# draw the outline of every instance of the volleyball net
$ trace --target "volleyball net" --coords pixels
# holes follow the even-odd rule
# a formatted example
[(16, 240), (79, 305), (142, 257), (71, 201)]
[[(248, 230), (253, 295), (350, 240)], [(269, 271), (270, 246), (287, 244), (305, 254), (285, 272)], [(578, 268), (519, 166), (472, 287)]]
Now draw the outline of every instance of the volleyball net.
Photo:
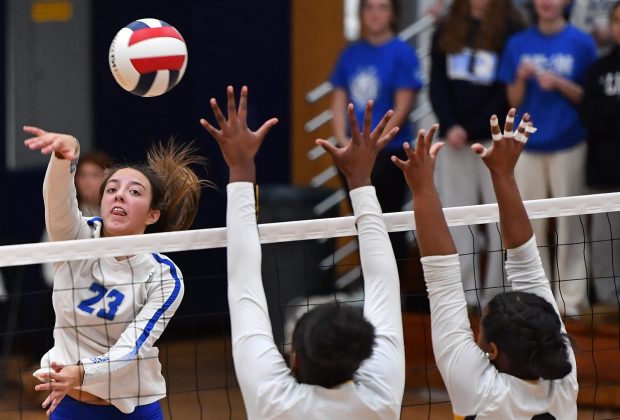
[[(46, 395), (34, 392), (35, 379), (31, 375), (39, 366), (39, 359), (53, 346), (54, 317), (51, 286), (42, 279), (41, 264), (158, 252), (167, 254), (182, 270), (185, 293), (184, 300), (157, 344), (168, 395), (161, 403), (166, 418), (245, 418), (243, 402), (236, 381), (231, 355), (229, 323), (226, 301), (225, 228), (134, 236), (5, 246), (0, 247), (0, 272), (8, 294), (0, 297), (0, 352), (0, 418), (43, 418), (45, 412), (39, 407)], [(531, 201), (525, 203), (530, 218), (536, 223), (551, 221), (543, 237), (537, 237), (546, 270), (556, 292), (577, 357), (580, 388), (579, 405), (595, 418), (613, 418), (609, 413), (620, 413), (620, 325), (618, 321), (620, 278), (620, 193), (614, 193)], [(355, 249), (355, 219), (351, 216), (275, 223), (260, 223), (259, 229), (263, 250), (263, 279), (276, 343), (286, 355), (295, 320), (312, 307), (336, 301), (361, 307), (364, 299), (358, 255), (354, 252), (342, 253), (343, 248)], [(412, 211), (384, 215), (389, 232), (404, 232), (409, 240), (408, 254), (398, 260), (401, 283), (407, 373), (402, 418), (447, 418), (452, 415), (449, 400), (433, 358), (427, 300), (415, 240), (415, 224)], [(466, 246), (460, 249), (462, 266), (471, 263), (472, 283), (465, 284), (473, 330), (477, 329), (479, 308), (495, 293), (509, 289), (502, 268), (493, 271), (493, 260), (503, 260), (502, 242), (489, 239), (489, 232), (499, 235), (499, 216), (497, 204), (443, 209), (448, 223)], [(73, 279), (76, 288), (90, 288), (91, 280)], [(575, 294), (584, 296), (578, 305), (570, 306)], [(87, 335), (89, 326), (78, 325), (81, 334)], [(110, 383), (122, 392), (123, 384)], [(501, 279), (491, 285), (487, 278)]]

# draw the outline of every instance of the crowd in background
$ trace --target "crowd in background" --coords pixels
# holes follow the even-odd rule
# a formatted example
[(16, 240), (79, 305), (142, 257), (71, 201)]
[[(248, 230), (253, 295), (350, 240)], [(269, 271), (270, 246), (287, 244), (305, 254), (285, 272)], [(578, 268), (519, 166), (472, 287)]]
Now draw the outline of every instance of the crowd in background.
[[(620, 9), (616, 0), (436, 0), (429, 11), (436, 19), (430, 55), (429, 93), (433, 111), (440, 125), (440, 139), (447, 143), (437, 163), (437, 181), (443, 204), (447, 207), (472, 205), (496, 202), (490, 179), (479, 157), (470, 150), (469, 145), (478, 142), (490, 146), (489, 119), (492, 114), (504, 116), (510, 107), (516, 107), (519, 115), (529, 111), (540, 130), (528, 143), (516, 171), (517, 180), (524, 200), (618, 191), (620, 184), (620, 171), (615, 161), (620, 138)], [(402, 118), (413, 110), (415, 97), (420, 88), (420, 63), (413, 50), (397, 38), (399, 3), (392, 0), (361, 0), (360, 7), (362, 38), (347, 47), (340, 57), (331, 78), (334, 89), (332, 104), (334, 134), (342, 146), (347, 140), (345, 121), (347, 102), (355, 103), (357, 112), (364, 112), (360, 104), (369, 99), (376, 101), (377, 116), (393, 107), (402, 134), (390, 152), (398, 151), (403, 138), (411, 138), (409, 120)], [(615, 214), (585, 218), (565, 217), (557, 219), (555, 231), (544, 221), (535, 221), (534, 227), (547, 275), (556, 285), (556, 296), (561, 311), (567, 315), (578, 315), (589, 310), (588, 289), (593, 288), (597, 302), (618, 306), (612, 263), (612, 236), (620, 235), (620, 225)], [(481, 231), (460, 226), (451, 230), (461, 257), (462, 275), (468, 306), (473, 309), (484, 307), (492, 297), (503, 290), (501, 241), (497, 228), (491, 224)], [(384, 172), (376, 180), (379, 199), (385, 212), (399, 211), (404, 202), (399, 173)], [(393, 242), (398, 257), (406, 254), (401, 239)], [(584, 264), (583, 241), (589, 241), (588, 263)], [(377, 167), (390, 163), (387, 155), (377, 158)], [(483, 265), (479, 257), (486, 250)]]

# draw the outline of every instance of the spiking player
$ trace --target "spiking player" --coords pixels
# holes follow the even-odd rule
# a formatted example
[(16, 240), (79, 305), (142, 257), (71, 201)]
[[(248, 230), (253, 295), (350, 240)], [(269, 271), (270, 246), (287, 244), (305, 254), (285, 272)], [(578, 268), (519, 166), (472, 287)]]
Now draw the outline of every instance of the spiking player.
[[(166, 396), (166, 387), (158, 357), (158, 350), (154, 345), (180, 304), (184, 289), (181, 273), (176, 265), (164, 255), (154, 253), (112, 257), (106, 257), (55, 263), (53, 299), (56, 317), (54, 333), (54, 346), (41, 360), (41, 369), (34, 374), (45, 383), (35, 386), (36, 390), (50, 392), (43, 405), (52, 419), (163, 419), (159, 401)], [(200, 162), (188, 147), (177, 147), (172, 143), (154, 148), (148, 154), (148, 165), (115, 167), (109, 170), (102, 185), (101, 217), (83, 218), (78, 208), (74, 183), (74, 172), (79, 153), (79, 143), (70, 135), (47, 132), (37, 127), (24, 127), (24, 131), (34, 136), (24, 141), (28, 148), (51, 154), (43, 189), (47, 230), (51, 241), (106, 237), (185, 229), (190, 226), (196, 213), (202, 183), (187, 165)]]

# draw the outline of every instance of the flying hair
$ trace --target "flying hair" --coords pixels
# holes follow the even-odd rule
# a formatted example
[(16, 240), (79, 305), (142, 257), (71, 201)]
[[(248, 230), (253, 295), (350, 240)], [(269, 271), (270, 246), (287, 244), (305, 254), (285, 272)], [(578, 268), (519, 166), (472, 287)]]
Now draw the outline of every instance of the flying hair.
[(181, 144), (170, 138), (166, 143), (158, 142), (147, 151), (147, 164), (132, 165), (126, 164), (115, 165), (107, 170), (101, 189), (102, 195), (106, 184), (112, 175), (119, 170), (125, 168), (131, 168), (140, 172), (148, 179), (152, 189), (151, 208), (160, 210), (160, 216), (158, 221), (152, 225), (147, 226), (145, 233), (150, 233), (185, 230), (191, 227), (198, 210), (202, 187), (214, 185), (210, 182), (199, 178), (191, 167), (205, 167), (206, 159), (197, 153), (197, 149), (190, 144)]

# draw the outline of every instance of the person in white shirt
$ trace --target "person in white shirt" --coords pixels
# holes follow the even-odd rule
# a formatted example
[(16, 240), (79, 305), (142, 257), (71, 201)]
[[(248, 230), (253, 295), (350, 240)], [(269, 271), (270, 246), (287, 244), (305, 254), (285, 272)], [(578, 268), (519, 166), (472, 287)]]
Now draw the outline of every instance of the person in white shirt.
[(398, 272), (393, 252), (381, 211), (370, 176), (377, 154), (397, 132), (397, 128), (382, 133), (393, 112), (389, 111), (371, 133), (372, 102), (367, 106), (363, 130), (357, 129), (353, 106), (348, 105), (353, 139), (343, 148), (337, 149), (324, 140), (316, 141), (328, 151), (347, 178), (359, 235), (361, 261), (365, 285), (364, 315), (345, 305), (328, 306), (310, 310), (297, 324), (293, 336), (290, 369), (274, 342), (261, 275), (261, 248), (256, 216), (254, 158), (265, 136), (278, 120), (271, 119), (255, 132), (249, 130), (246, 124), (248, 87), (242, 87), (238, 111), (232, 87), (228, 87), (228, 121), (213, 98), (211, 102), (219, 130), (203, 119), (201, 123), (217, 141), (230, 171), (227, 216), (228, 242), (228, 299), (231, 322), (232, 348), (236, 373), (249, 419), (395, 419), (399, 417), (405, 382), (405, 366)]
[[(139, 418), (164, 419), (158, 400), (166, 396), (166, 388), (155, 344), (181, 302), (184, 290), (182, 274), (176, 265), (164, 255), (154, 252), (147, 254), (105, 257), (54, 263), (53, 305), (55, 310), (54, 345), (41, 359), (41, 369), (34, 374), (45, 383), (36, 386), (34, 390), (50, 392), (43, 405), (52, 419), (88, 418), (93, 419)], [(26, 126), (23, 131), (34, 136), (24, 141), (27, 147), (51, 155), (43, 187), (47, 231), (51, 241), (98, 238), (185, 229), (190, 226), (196, 213), (202, 183), (188, 165), (202, 162), (191, 148), (161, 144), (149, 150), (148, 165), (115, 167), (110, 169), (101, 187), (100, 217), (83, 217), (78, 207), (74, 178), (80, 144), (70, 135), (47, 132), (39, 128)]]
[(459, 259), (441, 208), (441, 203), (434, 185), (433, 174), (435, 159), (443, 143), (431, 144), (436, 126), (427, 133), (419, 133), (415, 152), (405, 144), (408, 157), (406, 162), (393, 157), (393, 162), (402, 169), (414, 196), (414, 211), (418, 240), (431, 307), (431, 328), (435, 359), (450, 396), (455, 419), (576, 419), (578, 386), (575, 358), (540, 259), (534, 235), (514, 177), (514, 167), (533, 128), (526, 113), (514, 136), (513, 131), (515, 108), (509, 111), (503, 136), (495, 115), (491, 120), (493, 144), (489, 150), (479, 144), (472, 145), (472, 149), (481, 156), (490, 172), (499, 207), (502, 238), (507, 249), (506, 271), (513, 290), (495, 296), (483, 311), (477, 344), (471, 330), (460, 275)]

